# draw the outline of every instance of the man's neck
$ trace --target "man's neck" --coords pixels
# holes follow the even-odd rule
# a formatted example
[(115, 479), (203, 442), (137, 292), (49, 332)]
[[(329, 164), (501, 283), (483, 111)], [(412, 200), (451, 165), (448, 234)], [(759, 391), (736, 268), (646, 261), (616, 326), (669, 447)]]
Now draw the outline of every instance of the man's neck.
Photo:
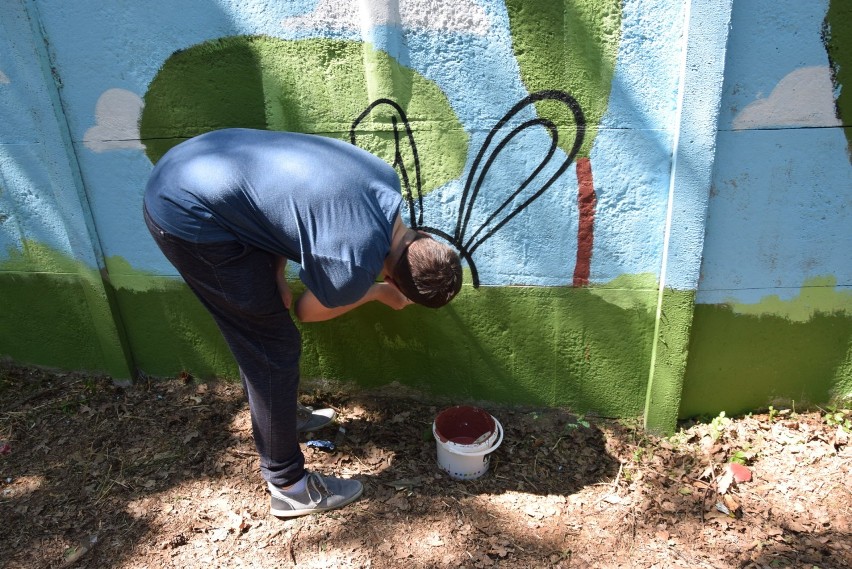
[(407, 227), (402, 221), (401, 216), (397, 216), (392, 233), (390, 248), (389, 252), (385, 259), (383, 270), (384, 276), (392, 275), (392, 271), (409, 244), (416, 238), (417, 233)]

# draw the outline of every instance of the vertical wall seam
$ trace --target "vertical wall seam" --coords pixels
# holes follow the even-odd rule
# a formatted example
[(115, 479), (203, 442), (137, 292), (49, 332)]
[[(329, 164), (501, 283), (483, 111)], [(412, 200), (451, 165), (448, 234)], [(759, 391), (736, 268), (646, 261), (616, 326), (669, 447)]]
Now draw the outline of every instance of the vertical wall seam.
[(667, 207), (664, 228), (664, 235), (657, 303), (655, 314), (652, 348), (651, 352), (649, 374), (646, 391), (645, 406), (645, 417), (646, 427), (650, 407), (652, 403), (652, 397), (661, 329), (662, 310), (664, 297), (664, 292), (668, 276), (668, 255), (669, 255), (674, 204), (676, 177), (677, 172), (683, 109), (690, 27), (691, 11), (691, 0), (686, 3), (683, 24), (684, 29), (679, 72), (678, 91), (675, 116), (675, 131), (672, 146), (672, 159), (667, 199)]
[[(97, 267), (98, 278), (94, 280), (101, 298), (93, 298), (92, 294), (87, 293), (86, 297), (95, 328), (98, 332), (98, 342), (105, 363), (114, 361), (118, 367), (109, 366), (112, 373), (119, 373), (127, 377), (114, 379), (132, 379), (135, 375), (135, 366), (122, 318), (109, 281), (101, 241), (95, 225), (88, 194), (83, 179), (78, 155), (71, 134), (71, 128), (61, 93), (62, 82), (54, 63), (49, 46), (49, 39), (41, 17), (36, 0), (24, 0), (24, 7), (34, 38), (33, 44), (37, 52), (51, 106), (54, 110), (54, 117), (65, 153), (74, 188)], [(105, 302), (108, 314), (112, 320), (110, 330), (105, 329), (105, 324), (99, 321), (96, 308)], [(84, 282), (83, 287), (84, 291), (90, 291)], [(121, 354), (114, 354), (117, 347)], [(79, 275), (87, 281), (86, 275)], [(122, 362), (116, 362), (116, 355)]]
[(715, 155), (716, 140), (733, 0), (691, 0), (685, 4), (684, 21), (684, 36), (676, 111), (676, 130), (674, 135), (661, 267), (645, 405), (645, 428), (670, 433), (676, 426), (685, 377), (706, 228), (706, 221)]

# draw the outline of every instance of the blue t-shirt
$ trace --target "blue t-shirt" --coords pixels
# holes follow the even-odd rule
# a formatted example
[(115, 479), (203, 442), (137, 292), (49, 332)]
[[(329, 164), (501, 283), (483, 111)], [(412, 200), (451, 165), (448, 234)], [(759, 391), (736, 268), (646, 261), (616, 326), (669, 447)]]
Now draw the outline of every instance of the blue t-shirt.
[(379, 158), (349, 143), (315, 135), (244, 129), (225, 129), (200, 135), (175, 146), (160, 159), (152, 173), (145, 192), (145, 204), (151, 218), (166, 231), (185, 240), (198, 243), (239, 240), (301, 264), (300, 278), (324, 306), (331, 307), (346, 305), (360, 299), (377, 277), (390, 247), (393, 226), (401, 205), (400, 180), (391, 166)]

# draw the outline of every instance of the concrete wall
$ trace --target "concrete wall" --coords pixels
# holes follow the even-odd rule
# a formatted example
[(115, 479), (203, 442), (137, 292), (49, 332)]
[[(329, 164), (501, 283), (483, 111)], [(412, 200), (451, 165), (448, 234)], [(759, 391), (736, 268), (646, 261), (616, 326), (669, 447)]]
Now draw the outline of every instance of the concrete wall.
[(685, 415), (721, 408), (739, 412), (775, 399), (813, 402), (852, 394), (852, 172), (849, 147), (852, 136), (852, 3), (840, 0), (804, 2), (784, 1), (734, 1), (718, 131), (718, 139), (707, 221), (705, 245), (682, 408)]
[(236, 376), (235, 366), (211, 321), (152, 243), (140, 217), (142, 189), (155, 161), (169, 148), (193, 134), (230, 126), (296, 130), (352, 140), (398, 166), (407, 183), (405, 219), (456, 245), (466, 259), (467, 283), (459, 298), (440, 312), (412, 307), (400, 313), (369, 305), (337, 321), (303, 326), (303, 374), (376, 385), (397, 381), (441, 394), (572, 407), (614, 416), (645, 415), (649, 427), (670, 429), (678, 415), (743, 410), (782, 397), (820, 401), (852, 393), (852, 303), (850, 299), (850, 169), (844, 96), (850, 10), (838, 0), (802, 3), (650, 0), (472, 0), (298, 1), (198, 0), (131, 2), (9, 0), (0, 7), (0, 157), (0, 354), (21, 363), (105, 371), (119, 378), (146, 375)]

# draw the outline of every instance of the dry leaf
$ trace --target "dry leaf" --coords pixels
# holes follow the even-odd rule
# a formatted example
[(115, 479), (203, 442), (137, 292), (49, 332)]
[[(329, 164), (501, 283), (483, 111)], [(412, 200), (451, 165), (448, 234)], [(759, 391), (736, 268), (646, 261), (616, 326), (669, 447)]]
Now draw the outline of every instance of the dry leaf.
[(714, 476), (714, 466), (712, 465), (708, 465), (702, 473), (698, 478), (700, 479), (711, 478)]
[(848, 445), (849, 439), (849, 435), (844, 429), (842, 425), (838, 425), (836, 430), (834, 434), (832, 443), (835, 448), (839, 450), (842, 447)]
[(408, 501), (403, 493), (398, 493), (393, 495), (390, 499), (385, 502), (388, 506), (393, 507), (401, 511), (406, 511), (410, 509), (410, 505)]
[(717, 480), (717, 484), (718, 490), (720, 494), (726, 494), (734, 480), (734, 475), (730, 470), (726, 470), (724, 474)]
[(411, 414), (410, 410), (396, 414), (388, 421), (392, 424), (404, 423), (407, 422)]
[(729, 512), (729, 515), (736, 518), (741, 518), (743, 514), (742, 509), (739, 503), (730, 495), (724, 495), (723, 498), (724, 503)]
[(97, 535), (91, 535), (83, 538), (74, 546), (68, 548), (65, 552), (63, 558), (63, 567), (67, 567), (73, 564), (81, 558), (92, 549), (98, 540)]
[(416, 477), (412, 478), (407, 478), (401, 479), (386, 483), (385, 484), (394, 488), (397, 490), (410, 490), (416, 487), (421, 486), (423, 482), (421, 477)]
[(241, 534), (251, 526), (246, 519), (246, 513), (237, 513), (232, 511), (227, 513), (228, 521), (227, 529), (233, 531), (237, 534)]

